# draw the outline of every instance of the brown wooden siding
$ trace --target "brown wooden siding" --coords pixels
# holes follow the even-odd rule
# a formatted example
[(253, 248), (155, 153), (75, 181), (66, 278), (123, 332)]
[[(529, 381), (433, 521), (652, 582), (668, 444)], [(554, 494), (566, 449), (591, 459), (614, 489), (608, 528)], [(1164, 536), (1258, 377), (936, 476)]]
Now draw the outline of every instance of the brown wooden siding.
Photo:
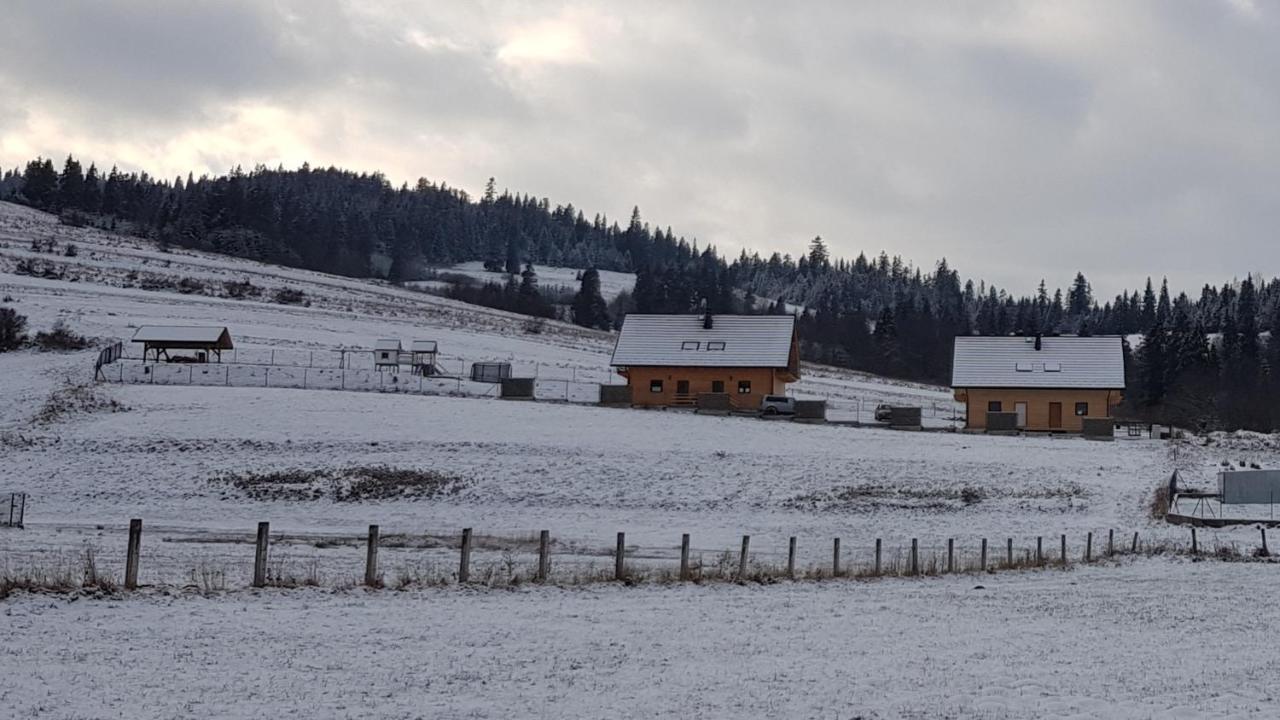
[[(785, 369), (761, 368), (658, 367), (631, 367), (622, 372), (632, 390), (632, 404), (639, 406), (668, 406), (691, 405), (697, 394), (714, 392), (713, 382), (720, 381), (724, 383), (723, 392), (727, 393), (737, 408), (754, 410), (759, 408), (764, 396), (785, 394), (786, 386), (785, 378), (791, 374)], [(750, 381), (752, 392), (740, 394), (738, 388), (739, 381)], [(688, 393), (678, 397), (677, 388), (681, 381), (687, 381), (689, 386)], [(651, 383), (656, 380), (662, 381), (662, 392), (651, 392)]]
[[(1001, 411), (1014, 412), (1018, 402), (1025, 402), (1027, 406), (1025, 429), (1036, 431), (1057, 431), (1077, 433), (1083, 430), (1083, 416), (1076, 415), (1076, 402), (1088, 402), (1088, 413), (1084, 417), (1097, 418), (1111, 417), (1113, 408), (1121, 402), (1122, 395), (1121, 391), (1101, 389), (1043, 389), (970, 388), (955, 390), (956, 400), (967, 405), (967, 429), (986, 429), (986, 415), (990, 402), (997, 401), (1001, 403)], [(1052, 427), (1051, 422), (1051, 407), (1052, 403), (1061, 403), (1061, 427)]]

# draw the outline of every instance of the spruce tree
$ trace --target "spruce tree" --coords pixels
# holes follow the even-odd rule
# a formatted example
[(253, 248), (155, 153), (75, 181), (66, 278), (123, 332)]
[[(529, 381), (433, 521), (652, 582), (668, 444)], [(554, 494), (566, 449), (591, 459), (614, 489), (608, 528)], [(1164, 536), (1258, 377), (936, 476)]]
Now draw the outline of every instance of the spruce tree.
[(573, 300), (571, 308), (573, 323), (585, 327), (606, 330), (611, 327), (607, 304), (601, 293), (599, 273), (595, 268), (590, 268), (583, 272), (579, 289)]

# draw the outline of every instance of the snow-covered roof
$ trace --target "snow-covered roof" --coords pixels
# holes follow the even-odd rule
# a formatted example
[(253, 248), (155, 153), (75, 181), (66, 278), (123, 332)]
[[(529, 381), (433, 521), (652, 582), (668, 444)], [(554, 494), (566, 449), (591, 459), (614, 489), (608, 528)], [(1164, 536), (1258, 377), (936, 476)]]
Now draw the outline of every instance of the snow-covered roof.
[(140, 326), (132, 337), (132, 342), (155, 344), (212, 346), (218, 349), (232, 349), (232, 343), (227, 327), (211, 326)]
[(380, 350), (399, 351), (401, 348), (401, 342), (397, 339), (380, 339), (375, 342), (375, 350)]
[(1122, 337), (1042, 337), (1040, 350), (1036, 350), (1036, 339), (1032, 337), (964, 337), (956, 337), (953, 367), (952, 386), (958, 388), (1076, 388), (1123, 389), (1125, 385)]
[(713, 315), (711, 329), (704, 328), (704, 315), (655, 315), (627, 314), (614, 350), (611, 366), (788, 367), (795, 321), (791, 315), (742, 316), (738, 315)]
[(435, 353), (437, 350), (437, 342), (428, 340), (416, 340), (411, 341), (410, 350), (415, 353)]

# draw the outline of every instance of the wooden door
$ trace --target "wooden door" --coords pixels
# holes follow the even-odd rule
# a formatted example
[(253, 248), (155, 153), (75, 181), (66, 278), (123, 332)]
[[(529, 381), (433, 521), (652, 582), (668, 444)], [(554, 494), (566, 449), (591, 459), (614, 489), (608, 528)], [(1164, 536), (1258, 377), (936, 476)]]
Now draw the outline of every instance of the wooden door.
[(676, 391), (677, 395), (688, 395), (690, 388), (690, 384), (689, 380), (677, 380), (677, 386)]
[(1015, 402), (1015, 410), (1017, 417), (1017, 428), (1023, 428), (1026, 426), (1027, 412), (1027, 402)]
[(1062, 402), (1049, 402), (1049, 427), (1052, 429), (1062, 429)]

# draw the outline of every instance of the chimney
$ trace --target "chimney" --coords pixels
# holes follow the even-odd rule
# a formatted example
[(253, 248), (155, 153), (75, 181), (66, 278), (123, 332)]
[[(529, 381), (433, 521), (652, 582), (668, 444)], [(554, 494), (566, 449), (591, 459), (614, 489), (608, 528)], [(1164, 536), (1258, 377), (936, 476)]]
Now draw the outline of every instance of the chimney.
[(1038, 332), (1035, 337), (1035, 343), (1034, 347), (1036, 351), (1041, 351), (1042, 347), (1042, 335)]
[(704, 313), (703, 322), (703, 328), (710, 331), (713, 327), (713, 317), (706, 298), (705, 297), (700, 300), (700, 305)]

